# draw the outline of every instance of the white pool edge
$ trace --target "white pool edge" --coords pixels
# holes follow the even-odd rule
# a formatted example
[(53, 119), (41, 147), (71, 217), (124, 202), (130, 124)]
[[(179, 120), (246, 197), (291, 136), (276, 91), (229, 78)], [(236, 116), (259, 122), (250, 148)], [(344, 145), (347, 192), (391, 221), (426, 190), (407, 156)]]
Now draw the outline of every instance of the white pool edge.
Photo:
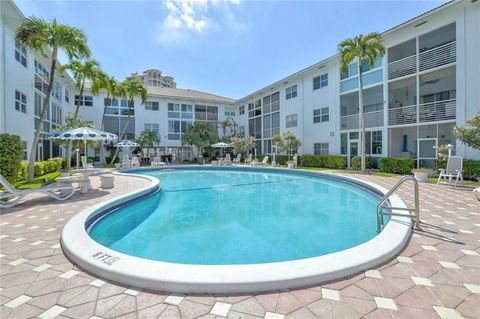
[[(68, 221), (62, 232), (61, 243), (64, 252), (69, 259), (81, 268), (102, 278), (129, 286), (152, 290), (180, 293), (246, 293), (290, 289), (322, 283), (351, 276), (388, 261), (403, 249), (410, 236), (412, 220), (407, 217), (393, 217), (380, 234), (363, 244), (338, 252), (321, 256), (290, 261), (259, 264), (231, 265), (195, 265), (171, 263), (145, 259), (120, 253), (97, 243), (88, 234), (85, 226), (87, 221), (104, 210), (147, 194), (161, 187), (158, 179), (145, 175), (127, 174), (149, 180), (151, 184), (134, 192), (114, 198), (83, 210)], [(388, 190), (378, 185), (355, 178), (342, 176), (341, 178), (370, 186), (385, 194)], [(393, 207), (407, 207), (397, 195), (390, 196), (390, 202)], [(307, 171), (314, 174), (324, 175), (326, 173)], [(122, 171), (114, 174), (123, 175)], [(399, 213), (406, 213), (402, 211), (395, 211)]]

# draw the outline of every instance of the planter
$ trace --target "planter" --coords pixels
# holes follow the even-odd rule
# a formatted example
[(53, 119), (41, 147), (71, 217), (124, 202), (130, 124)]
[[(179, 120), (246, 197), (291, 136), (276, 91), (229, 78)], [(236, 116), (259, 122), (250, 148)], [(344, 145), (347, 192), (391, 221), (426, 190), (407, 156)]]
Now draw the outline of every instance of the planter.
[(474, 188), (473, 193), (474, 195), (479, 202), (480, 200), (480, 187), (475, 189)]
[(287, 168), (292, 169), (290, 168), (294, 168), (294, 163), (287, 163)]
[(419, 182), (427, 182), (427, 180), (429, 173), (427, 172), (413, 172), (414, 174), (415, 179)]

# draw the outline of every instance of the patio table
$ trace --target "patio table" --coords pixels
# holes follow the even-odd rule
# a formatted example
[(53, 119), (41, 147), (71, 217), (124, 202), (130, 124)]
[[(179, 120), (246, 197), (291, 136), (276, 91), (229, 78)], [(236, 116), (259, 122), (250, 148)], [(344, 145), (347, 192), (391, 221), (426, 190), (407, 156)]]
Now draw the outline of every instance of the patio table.
[(90, 175), (92, 175), (100, 172), (102, 170), (98, 169), (92, 168), (89, 168), (85, 169), (77, 169), (72, 171), (78, 173), (82, 174), (83, 178), (80, 179), (79, 184), (81, 191), (81, 193), (86, 193), (90, 189), (92, 189), (90, 178)]

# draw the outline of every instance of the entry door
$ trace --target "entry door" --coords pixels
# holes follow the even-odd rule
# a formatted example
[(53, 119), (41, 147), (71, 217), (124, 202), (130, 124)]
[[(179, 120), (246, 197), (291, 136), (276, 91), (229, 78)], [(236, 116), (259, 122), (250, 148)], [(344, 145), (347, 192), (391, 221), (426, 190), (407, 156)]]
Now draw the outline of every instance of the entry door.
[(38, 146), (37, 147), (37, 156), (36, 160), (39, 161), (43, 161), (43, 153), (44, 155), (43, 148), (43, 143), (40, 139)]
[(348, 163), (348, 167), (351, 167), (352, 158), (356, 156), (358, 156), (358, 148), (359, 144), (358, 140), (350, 140), (349, 143), (349, 150)]
[(433, 168), (434, 162), (437, 158), (437, 153), (438, 143), (437, 138), (418, 138), (417, 151), (418, 156), (417, 163), (417, 168), (423, 166)]

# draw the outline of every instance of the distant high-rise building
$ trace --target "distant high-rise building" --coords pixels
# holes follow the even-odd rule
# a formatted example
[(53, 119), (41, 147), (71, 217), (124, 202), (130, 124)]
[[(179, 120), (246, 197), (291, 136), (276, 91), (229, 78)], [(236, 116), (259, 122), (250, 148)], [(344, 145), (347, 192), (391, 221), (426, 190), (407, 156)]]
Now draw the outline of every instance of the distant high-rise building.
[(131, 74), (127, 79), (137, 79), (141, 81), (145, 86), (154, 86), (161, 87), (176, 88), (176, 83), (173, 77), (168, 75), (162, 75), (161, 71), (157, 69), (149, 69), (140, 74), (137, 72)]

